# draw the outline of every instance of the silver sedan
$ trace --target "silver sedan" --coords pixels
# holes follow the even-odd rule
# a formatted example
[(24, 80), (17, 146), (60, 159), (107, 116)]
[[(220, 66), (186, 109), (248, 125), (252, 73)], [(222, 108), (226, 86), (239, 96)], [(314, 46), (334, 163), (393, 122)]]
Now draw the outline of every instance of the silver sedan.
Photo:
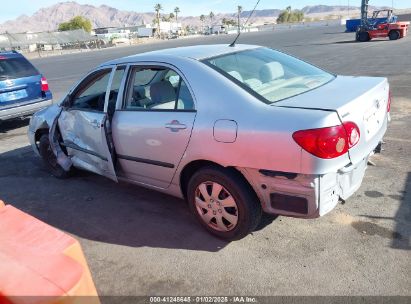
[(124, 181), (147, 187), (186, 199), (193, 214), (206, 229), (216, 236), (230, 240), (241, 239), (256, 228), (263, 212), (303, 218), (314, 218), (324, 215), (353, 194), (361, 185), (370, 155), (378, 148), (386, 131), (390, 115), (390, 96), (387, 78), (336, 76), (281, 52), (262, 47), (249, 45), (207, 45), (163, 50), (127, 57), (104, 63), (80, 80), (59, 103), (35, 114), (31, 120), (28, 135), (35, 152), (40, 155), (53, 175), (62, 178), (70, 176), (74, 168), (84, 169), (107, 177), (115, 181)]

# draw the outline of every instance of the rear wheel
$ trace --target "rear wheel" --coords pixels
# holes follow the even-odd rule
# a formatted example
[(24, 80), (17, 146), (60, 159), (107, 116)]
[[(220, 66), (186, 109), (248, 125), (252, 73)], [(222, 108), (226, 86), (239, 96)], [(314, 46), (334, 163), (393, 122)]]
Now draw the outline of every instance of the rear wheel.
[(66, 171), (57, 163), (57, 159), (52, 150), (49, 140), (49, 135), (47, 134), (43, 134), (40, 139), (39, 144), (39, 152), (46, 167), (50, 173), (54, 176), (58, 178), (62, 178), (63, 179), (69, 177), (70, 173)]
[(361, 42), (366, 42), (370, 40), (370, 36), (369, 36), (368, 32), (359, 32), (358, 35), (358, 40)]
[(189, 182), (187, 189), (187, 196), (191, 212), (199, 221), (204, 228), (214, 235), (220, 238), (231, 241), (240, 239), (246, 236), (256, 228), (260, 221), (262, 212), (260, 203), (251, 188), (243, 178), (236, 172), (216, 167), (208, 167), (198, 170), (192, 177)]
[(389, 39), (392, 40), (396, 40), (400, 38), (400, 32), (398, 31), (390, 31), (389, 35)]

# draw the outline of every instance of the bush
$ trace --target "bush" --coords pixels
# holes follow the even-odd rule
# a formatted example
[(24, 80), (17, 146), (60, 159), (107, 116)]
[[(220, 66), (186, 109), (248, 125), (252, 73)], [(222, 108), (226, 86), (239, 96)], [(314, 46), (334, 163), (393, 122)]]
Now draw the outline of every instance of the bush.
[(58, 28), (59, 31), (66, 31), (80, 29), (84, 29), (85, 31), (90, 33), (92, 29), (92, 25), (90, 20), (81, 16), (77, 16), (73, 18), (70, 21), (61, 23)]

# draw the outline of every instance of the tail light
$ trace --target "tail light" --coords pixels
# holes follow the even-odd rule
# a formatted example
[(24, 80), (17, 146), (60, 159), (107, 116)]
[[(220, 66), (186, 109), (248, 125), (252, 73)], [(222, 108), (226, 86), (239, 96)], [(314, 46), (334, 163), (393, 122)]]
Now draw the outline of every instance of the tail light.
[(390, 90), (388, 95), (387, 110), (388, 114), (390, 111), (391, 106), (391, 102), (392, 98), (391, 92)]
[(335, 158), (347, 153), (347, 151), (358, 143), (360, 138), (360, 132), (358, 126), (352, 122), (347, 122), (342, 125), (330, 127), (315, 129), (297, 131), (292, 135), (297, 144), (301, 146), (306, 151), (320, 158), (327, 159)]
[(41, 91), (43, 91), (44, 92), (49, 91), (49, 87), (47, 79), (44, 77), (42, 77), (41, 80)]
[(355, 123), (351, 122), (344, 122), (343, 125), (345, 129), (347, 135), (348, 143), (348, 149), (352, 148), (354, 146), (359, 142), (360, 136), (360, 132), (358, 127)]

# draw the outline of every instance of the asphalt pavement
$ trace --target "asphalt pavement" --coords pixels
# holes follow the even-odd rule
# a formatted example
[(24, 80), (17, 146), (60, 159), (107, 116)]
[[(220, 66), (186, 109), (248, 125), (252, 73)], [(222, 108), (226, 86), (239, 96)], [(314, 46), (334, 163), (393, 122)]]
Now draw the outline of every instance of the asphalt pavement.
[[(257, 231), (242, 240), (230, 243), (219, 240), (206, 233), (191, 217), (184, 201), (135, 186), (124, 184), (116, 184), (104, 178), (83, 171), (67, 181), (51, 177), (30, 149), (26, 136), (28, 120), (7, 122), (0, 125), (0, 198), (30, 214), (77, 237), (82, 245), (100, 295), (391, 295), (411, 295), (410, 239), (411, 235), (411, 37), (397, 41), (377, 40), (365, 43), (354, 42), (354, 33), (343, 33), (343, 27), (332, 26), (242, 34), (239, 43), (262, 45), (278, 49), (308, 61), (336, 74), (376, 76), (388, 77), (393, 93), (392, 120), (386, 136), (383, 154), (373, 157), (376, 166), (369, 166), (362, 187), (345, 203), (322, 218), (311, 220), (266, 216)], [(107, 60), (151, 50), (198, 44), (229, 43), (235, 38), (232, 34), (188, 39), (184, 39), (38, 59), (31, 61), (46, 75), (57, 101), (87, 71)]]

